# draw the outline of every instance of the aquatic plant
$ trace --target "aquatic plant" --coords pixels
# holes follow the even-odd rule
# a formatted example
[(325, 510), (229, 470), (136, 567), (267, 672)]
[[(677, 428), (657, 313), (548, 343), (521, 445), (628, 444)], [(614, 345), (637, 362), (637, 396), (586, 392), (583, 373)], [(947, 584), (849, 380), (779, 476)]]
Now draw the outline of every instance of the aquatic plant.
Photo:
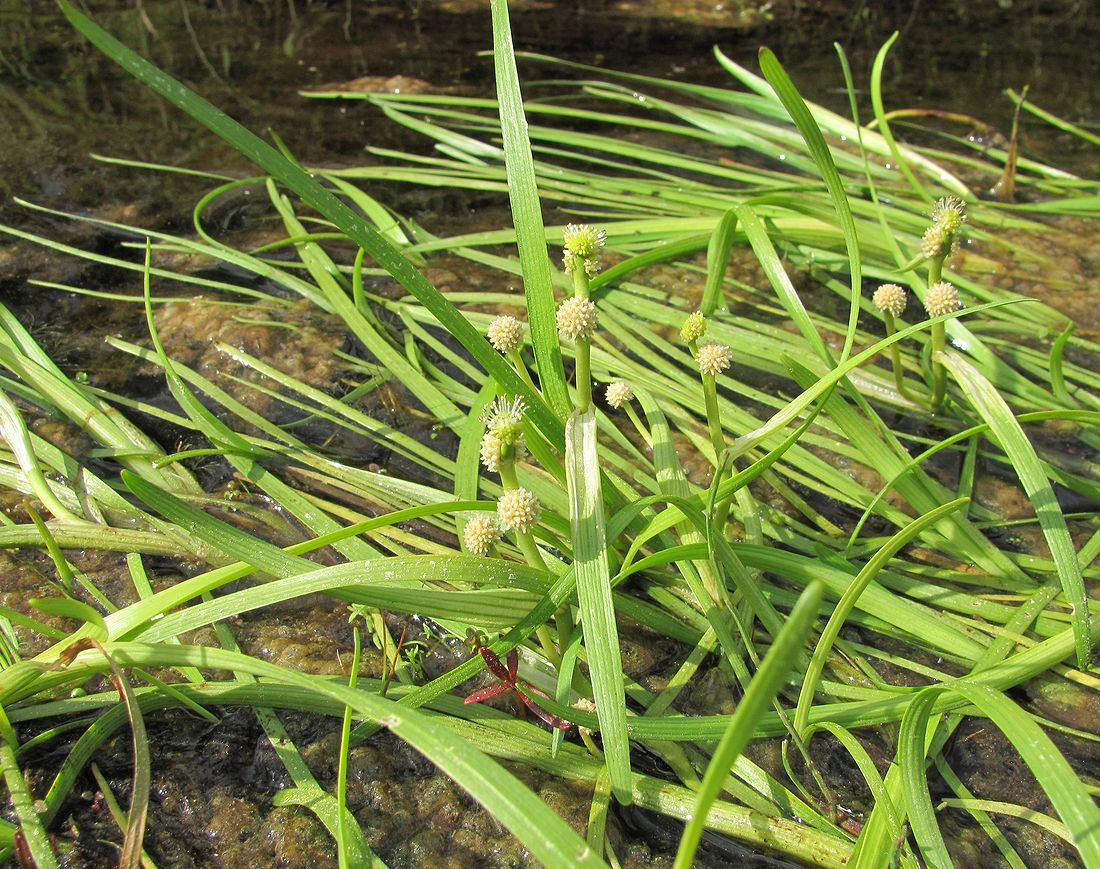
[[(152, 350), (112, 338), (112, 346), (161, 368), (179, 409), (168, 411), (92, 388), (66, 376), (10, 314), (0, 309), (3, 386), (4, 484), (39, 499), (30, 521), (0, 529), (2, 545), (46, 547), (62, 580), (40, 618), (4, 608), (0, 760), (19, 823), (0, 825), (0, 842), (44, 867), (56, 863), (47, 833), (91, 754), (129, 721), (134, 734), (134, 775), (124, 854), (136, 866), (149, 783), (142, 717), (165, 708), (252, 707), (295, 785), (282, 798), (310, 808), (333, 834), (344, 865), (379, 865), (344, 797), (349, 746), (387, 727), (453, 778), (548, 866), (601, 865), (618, 859), (606, 835), (612, 799), (687, 822), (676, 865), (689, 866), (704, 827), (817, 866), (947, 864), (950, 860), (929, 794), (928, 759), (1009, 864), (1022, 861), (990, 814), (1026, 816), (1071, 844), (1087, 865), (1100, 865), (1100, 812), (1046, 730), (1082, 735), (1019, 704), (1007, 692), (1042, 673), (1087, 692), (1096, 618), (1083, 584), (1100, 549), (1095, 512), (1065, 516), (1051, 484), (1098, 501), (1095, 466), (1026, 437), (1023, 424), (1062, 422), (1074, 449), (1096, 450), (1098, 374), (1065, 352), (1093, 360), (1099, 348), (1054, 310), (980, 283), (985, 255), (968, 255), (966, 273), (946, 269), (958, 229), (945, 206), (933, 222), (953, 238), (925, 239), (929, 202), (971, 192), (950, 168), (994, 176), (995, 162), (900, 146), (881, 107), (881, 55), (872, 80), (878, 133), (804, 102), (772, 54), (761, 53), (764, 80), (718, 56), (747, 93), (580, 69), (614, 79), (552, 85), (577, 99), (522, 102), (504, 1), (493, 2), (498, 98), (365, 94), (391, 118), (437, 139), (442, 156), (387, 153), (390, 164), (353, 169), (301, 168), (118, 43), (66, 3), (66, 14), (97, 46), (254, 159), (267, 177), (223, 180), (195, 206), (196, 238), (95, 221), (149, 239), (144, 265), (105, 256), (101, 261), (140, 272)], [(456, 433), (457, 455), (395, 430), (355, 403), (360, 391), (338, 398), (227, 344), (224, 357), (270, 380), (245, 387), (388, 447), (425, 475), (421, 482), (364, 470), (268, 419), (165, 350), (154, 314), (165, 278), (286, 310), (286, 297), (157, 264), (178, 251), (226, 262), (339, 319), (367, 351), (344, 361), (367, 390), (394, 378), (429, 418)], [(451, 637), (498, 632), (461, 666), (416, 685), (387, 638), (386, 679), (314, 676), (237, 651), (231, 618), (320, 591), (350, 605), (388, 636), (380, 611), (421, 614)], [(1003, 731), (1035, 774), (1056, 813), (982, 799), (966, 790), (942, 751), (963, 718), (979, 714)], [(395, 217), (362, 186), (378, 178), (500, 192), (510, 202), (515, 227), (443, 239)], [(218, 455), (308, 533), (285, 550), (222, 519), (186, 466), (199, 455)], [(1007, 243), (992, 228), (1045, 232), (1027, 212), (1090, 214), (1089, 183), (1020, 159), (1017, 185), (1043, 198), (1029, 207), (974, 203), (966, 225), (992, 256)], [(263, 190), (283, 225), (289, 262), (222, 244), (203, 225), (210, 203), (245, 184)], [(1020, 554), (985, 532), (1008, 524), (993, 509), (971, 502), (977, 458), (1018, 476), (1036, 519), (1051, 556)], [(433, 288), (407, 258), (445, 250), (523, 280), (528, 331), (486, 310), (515, 296)], [(276, 709), (326, 714), (343, 721), (337, 793), (329, 794), (287, 737)], [(493, 757), (592, 786), (592, 806), (583, 838)], [(829, 733), (866, 780), (865, 811), (853, 826), (810, 751), (818, 731)], [(873, 305), (863, 281), (912, 280), (931, 318), (876, 336)], [(126, 552), (135, 600), (120, 606), (71, 567), (65, 551), (86, 547)], [(31, 433), (21, 419), (35, 407), (68, 420), (94, 438), (105, 460), (93, 468)], [(677, 666), (665, 679), (627, 673), (618, 634), (628, 627), (676, 646)], [(70, 728), (82, 731), (37, 806), (20, 767), (34, 747), (59, 741)], [(170, 422), (209, 445), (168, 456), (126, 416), (130, 407)], [(499, 681), (465, 696), (483, 701), (512, 692), (555, 733), (451, 693), (485, 668)], [(146, 573), (145, 555), (191, 558), (209, 569), (157, 592)], [(740, 701), (731, 716), (693, 700), (699, 674), (709, 660)], [(859, 737), (862, 729), (901, 723), (895, 762), (884, 778)], [(766, 770), (743, 752), (750, 740), (787, 739), (806, 759)], [(630, 383), (615, 391), (638, 436), (620, 431), (592, 399), (592, 379)], [(574, 120), (653, 133), (653, 144), (567, 129)], [(366, 257), (411, 294), (397, 299), (368, 292)], [(733, 244), (750, 245), (761, 280), (726, 273)], [(901, 374), (931, 370), (935, 382), (919, 402), (901, 392)], [(960, 452), (962, 474), (947, 480), (924, 470), (929, 457)], [(697, 279), (694, 290), (656, 285), (656, 263)], [(10, 625), (53, 644), (24, 660)], [(542, 201), (584, 220), (546, 229)], [(211, 624), (220, 647), (184, 644), (179, 638)], [(668, 777), (638, 772), (635, 750), (658, 758)], [(571, 270), (553, 269), (546, 244), (564, 242)], [(977, 303), (960, 310), (939, 281), (964, 289)], [(350, 264), (325, 245), (335, 237), (360, 249)], [(903, 268), (918, 255), (933, 263), (925, 283)], [(341, 562), (324, 567), (302, 556), (329, 546)], [(724, 150), (699, 156), (676, 147), (688, 139)], [(276, 529), (279, 517), (254, 505), (255, 520)], [(563, 358), (573, 357), (576, 401), (571, 399)], [(840, 466), (860, 464), (874, 474), (856, 480)], [(63, 615), (83, 623), (74, 633), (52, 621)], [(168, 684), (153, 668), (174, 668), (181, 680)], [(900, 176), (877, 163), (875, 154), (904, 167)], [(88, 680), (112, 672), (113, 691)], [(841, 315), (814, 288), (840, 297)], [(1050, 348), (1021, 340), (1043, 331)], [(1068, 525), (1088, 538), (1076, 549)]]

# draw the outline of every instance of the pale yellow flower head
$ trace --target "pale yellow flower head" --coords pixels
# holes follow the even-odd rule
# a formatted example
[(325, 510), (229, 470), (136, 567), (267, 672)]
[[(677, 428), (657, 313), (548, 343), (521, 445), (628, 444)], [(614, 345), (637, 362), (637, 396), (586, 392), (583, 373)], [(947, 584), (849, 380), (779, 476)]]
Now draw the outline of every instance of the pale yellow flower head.
[(947, 282), (939, 282), (929, 287), (925, 293), (924, 304), (929, 317), (934, 317), (949, 313), (959, 309), (961, 305), (957, 289), (951, 284)]
[(487, 556), (500, 538), (500, 528), (494, 516), (480, 515), (466, 522), (463, 535), (466, 548), (472, 555)]
[(581, 297), (572, 297), (565, 300), (559, 307), (556, 317), (557, 329), (561, 338), (574, 343), (583, 340), (590, 340), (598, 325), (597, 310), (595, 304), (589, 299)]
[(494, 319), (487, 329), (487, 337), (494, 348), (500, 352), (507, 354), (517, 349), (522, 345), (523, 337), (522, 323), (513, 316), (503, 315)]
[(566, 271), (572, 273), (576, 267), (577, 261), (581, 262), (588, 277), (594, 277), (599, 269), (599, 255), (603, 248), (606, 240), (606, 232), (586, 224), (568, 224), (563, 232), (564, 252), (563, 260)]
[(486, 432), (481, 439), (480, 453), (481, 462), (489, 472), (498, 472), (500, 469), (500, 464), (502, 445), (501, 440), (490, 432)]
[(501, 527), (506, 530), (513, 530), (519, 533), (529, 532), (538, 522), (541, 510), (537, 497), (529, 490), (525, 488), (518, 488), (506, 492), (499, 498), (497, 511)]
[(695, 311), (686, 318), (681, 328), (681, 339), (686, 343), (691, 343), (699, 340), (706, 333), (707, 327), (707, 322), (706, 318), (701, 311)]
[(606, 402), (613, 408), (619, 409), (633, 399), (633, 391), (629, 384), (623, 381), (615, 381), (608, 385), (606, 392)]
[(708, 343), (699, 347), (696, 358), (701, 372), (710, 376), (716, 376), (730, 366), (732, 359), (732, 352), (728, 346), (717, 343)]
[(966, 220), (965, 204), (959, 198), (951, 196), (939, 199), (936, 203), (932, 215), (934, 224), (941, 226), (946, 233), (956, 235), (961, 231), (962, 225)]
[(888, 283), (880, 286), (874, 293), (872, 302), (882, 312), (887, 312), (896, 317), (901, 315), (907, 305), (907, 295), (905, 289), (896, 284)]

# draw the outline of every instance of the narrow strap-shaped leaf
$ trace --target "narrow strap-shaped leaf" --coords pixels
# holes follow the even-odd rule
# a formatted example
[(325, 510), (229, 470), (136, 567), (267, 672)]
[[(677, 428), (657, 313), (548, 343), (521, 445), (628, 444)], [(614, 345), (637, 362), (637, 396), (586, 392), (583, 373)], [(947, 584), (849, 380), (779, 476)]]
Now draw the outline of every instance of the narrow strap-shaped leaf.
[(121, 473), (124, 485), (144, 503), (209, 546), (234, 559), (242, 561), (261, 571), (282, 577), (291, 576), (317, 568), (313, 562), (286, 553), (280, 548), (237, 529), (170, 494), (131, 472), (124, 469)]
[(540, 381), (552, 408), (563, 418), (572, 409), (566, 387), (555, 321), (556, 305), (534, 166), (513, 48), (506, 0), (492, 0), (492, 13), (497, 92), (507, 171), (509, 197), (516, 231), (533, 347)]
[(1064, 516), (1034, 448), (1007, 404), (995, 387), (959, 353), (950, 350), (936, 356), (952, 373), (960, 387), (988, 425), (1009, 458), (1033, 507), (1057, 569), (1066, 601), (1071, 607), (1077, 664), (1080, 669), (1088, 669), (1092, 651), (1090, 617), (1083, 577)]
[(749, 204), (744, 203), (735, 210), (758, 261), (787, 313), (811, 347), (828, 366), (834, 364), (833, 356), (818, 332), (811, 318), (781, 262), (762, 221)]
[[(114, 643), (105, 647), (121, 666), (196, 666), (248, 674), (292, 687), (303, 688), (317, 696), (352, 708), (354, 717), (375, 720), (416, 749), (465, 790), (529, 848), (534, 858), (552, 869), (583, 869), (606, 865), (584, 840), (533, 792), (507, 770), (447, 728), (442, 727), (422, 712), (371, 693), (265, 662), (243, 654), (215, 648), (124, 643)], [(78, 663), (104, 669), (102, 662), (84, 655)]]
[(631, 802), (630, 746), (627, 734), (624, 681), (610, 581), (594, 409), (590, 407), (587, 413), (573, 413), (566, 423), (566, 469), (578, 602), (606, 761), (614, 795), (623, 805)]
[(774, 54), (768, 48), (762, 48), (759, 55), (761, 71), (780, 99), (801, 133), (824, 181), (836, 213), (847, 251), (851, 277), (851, 290), (849, 323), (841, 358), (846, 359), (851, 351), (856, 332), (861, 286), (861, 261), (856, 229), (843, 184), (823, 135), (808, 107)]
[(841, 597), (821, 635), (802, 683), (794, 719), (794, 732), (804, 738), (810, 708), (816, 688), (827, 658), (837, 637), (861, 594), (876, 576), (881, 568), (899, 551), (916, 537), (924, 527), (930, 526), (949, 513), (969, 502), (967, 498), (959, 498), (921, 516), (893, 535), (890, 539), (865, 565)]
[(717, 224), (709, 239), (707, 250), (707, 278), (700, 309), (704, 315), (710, 316), (723, 300), (723, 285), (731, 247), (734, 239), (738, 218), (737, 212), (731, 208), (725, 212)]
[(1085, 867), (1100, 867), (1100, 810), (1066, 759), (1038, 724), (1023, 710), (1002, 693), (980, 684), (959, 682), (924, 689), (914, 698), (902, 720), (899, 738), (898, 758), (911, 827), (928, 867), (951, 867), (953, 863), (944, 843), (930, 798), (925, 771), (929, 719), (937, 699), (944, 693), (956, 692), (972, 704), (1005, 734), (1027, 764), (1068, 829)]

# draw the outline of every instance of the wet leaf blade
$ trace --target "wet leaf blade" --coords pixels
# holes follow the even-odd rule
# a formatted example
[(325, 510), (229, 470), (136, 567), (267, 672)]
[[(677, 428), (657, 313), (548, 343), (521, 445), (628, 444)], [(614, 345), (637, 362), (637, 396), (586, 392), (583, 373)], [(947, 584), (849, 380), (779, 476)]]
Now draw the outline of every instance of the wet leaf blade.
[(629, 736), (627, 732), (624, 679), (609, 573), (603, 499), (601, 494), (600, 465), (596, 439), (595, 411), (591, 408), (585, 413), (573, 413), (566, 423), (566, 468), (578, 603), (608, 772), (616, 799), (625, 804), (632, 802)]
[(1032, 505), (1056, 566), (1066, 601), (1071, 607), (1077, 665), (1082, 669), (1087, 669), (1092, 655), (1091, 621), (1083, 576), (1063, 513), (1036, 452), (1010, 408), (998, 391), (982, 373), (957, 352), (950, 350), (941, 355), (943, 362), (997, 439), (1011, 462)]
[(862, 276), (861, 257), (857, 233), (850, 206), (844, 189), (844, 185), (820, 128), (796, 87), (774, 54), (768, 48), (761, 48), (759, 59), (762, 73), (772, 87), (801, 133), (824, 181), (836, 214), (846, 249), (851, 278), (850, 315), (841, 358), (846, 360), (851, 352), (856, 331)]
[(491, 6), (498, 101), (507, 172), (509, 197), (511, 204), (527, 302), (529, 324), (539, 377), (551, 406), (562, 417), (572, 408), (567, 393), (555, 319), (556, 307), (538, 189), (512, 43), (506, 0), (493, 0)]

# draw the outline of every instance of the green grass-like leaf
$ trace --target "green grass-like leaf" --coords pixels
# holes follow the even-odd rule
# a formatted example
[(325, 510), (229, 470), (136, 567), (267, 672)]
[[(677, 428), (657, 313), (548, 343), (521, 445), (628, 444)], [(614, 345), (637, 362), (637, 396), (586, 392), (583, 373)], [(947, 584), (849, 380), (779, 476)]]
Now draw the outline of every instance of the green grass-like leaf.
[(1065, 597), (1071, 608), (1077, 664), (1080, 669), (1087, 669), (1092, 657), (1091, 621), (1084, 581), (1065, 519), (1049, 481), (1031, 443), (1000, 393), (976, 368), (957, 352), (950, 350), (942, 354), (943, 362), (982, 417), (1007, 454), (1033, 507), (1057, 568)]
[(609, 573), (603, 499), (601, 493), (600, 466), (596, 440), (596, 423), (594, 410), (590, 408), (587, 412), (571, 414), (566, 425), (566, 465), (570, 516), (578, 601), (595, 700), (612, 789), (616, 799), (626, 805), (632, 801), (630, 778), (630, 748), (627, 734), (624, 680)]

